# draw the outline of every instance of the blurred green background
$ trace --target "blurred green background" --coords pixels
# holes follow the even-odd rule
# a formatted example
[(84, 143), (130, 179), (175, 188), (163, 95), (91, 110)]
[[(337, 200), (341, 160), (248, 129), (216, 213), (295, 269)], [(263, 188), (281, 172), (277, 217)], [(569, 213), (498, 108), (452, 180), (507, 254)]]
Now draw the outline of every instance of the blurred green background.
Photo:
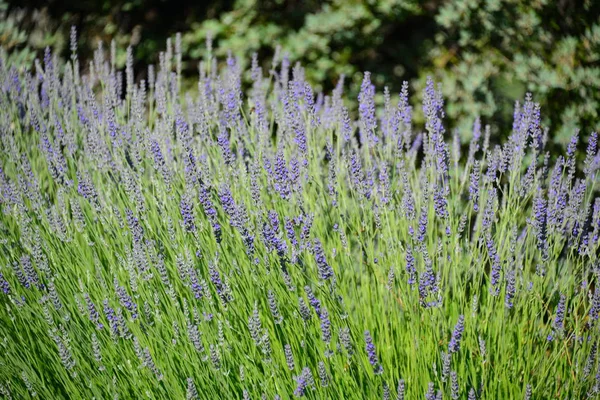
[(181, 31), (185, 76), (195, 78), (199, 59), (206, 53), (205, 40), (210, 31), (214, 38), (214, 54), (224, 57), (229, 50), (249, 63), (252, 52), (257, 52), (264, 65), (268, 66), (276, 44), (280, 44), (292, 62), (299, 61), (307, 67), (307, 78), (320, 90), (330, 91), (341, 74), (346, 74), (350, 96), (355, 98), (362, 76), (361, 71), (369, 70), (380, 93), (386, 84), (393, 93), (399, 91), (403, 80), (409, 80), (417, 102), (426, 77), (430, 75), (442, 83), (447, 106), (447, 124), (451, 127), (470, 128), (476, 115), (504, 132), (511, 126), (514, 99), (522, 99), (526, 91), (533, 92), (535, 101), (541, 103), (544, 122), (550, 126), (553, 143), (565, 143), (578, 127), (584, 137), (600, 126), (600, 1), (584, 0), (486, 0), (426, 1), (404, 0), (361, 1), (271, 0), (188, 1), (176, 0), (0, 0), (0, 45), (11, 51), (10, 61), (25, 66), (49, 45), (68, 58), (70, 26), (78, 26), (80, 58), (89, 59), (99, 39), (107, 45), (113, 38), (119, 47), (118, 60), (122, 66), (125, 61), (125, 49), (130, 44), (135, 46), (136, 70), (141, 80), (148, 64), (156, 63), (167, 38)]

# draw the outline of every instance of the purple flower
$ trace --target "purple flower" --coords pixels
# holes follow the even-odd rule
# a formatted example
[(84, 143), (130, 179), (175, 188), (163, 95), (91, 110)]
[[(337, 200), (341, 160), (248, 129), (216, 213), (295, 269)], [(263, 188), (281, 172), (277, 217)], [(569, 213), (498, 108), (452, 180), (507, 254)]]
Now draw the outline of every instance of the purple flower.
[(203, 296), (203, 291), (204, 289), (202, 285), (199, 281), (199, 279), (196, 271), (193, 267), (189, 267), (191, 268), (188, 268), (188, 273), (190, 280), (190, 285), (195, 298), (200, 300)]
[(285, 344), (284, 347), (284, 351), (287, 365), (289, 370), (291, 371), (295, 369), (295, 364), (291, 346), (289, 344)]
[(548, 257), (548, 246), (546, 234), (547, 208), (547, 203), (543, 196), (541, 189), (538, 190), (534, 199), (532, 223), (537, 237), (537, 246), (542, 254), (542, 260), (546, 260)]
[[(432, 268), (432, 262), (424, 249), (425, 266), (426, 264), (425, 270), (419, 275), (419, 285), (418, 287), (420, 303), (425, 308), (440, 306), (441, 304), (441, 299), (439, 296), (439, 274), (437, 277)], [(427, 302), (427, 298), (431, 295), (435, 300)]]
[(289, 173), (286, 162), (285, 157), (282, 151), (279, 151), (277, 154), (275, 164), (275, 176), (274, 174), (275, 182), (274, 188), (280, 195), (283, 199), (288, 200), (291, 195), (290, 186), (290, 182)]
[(594, 161), (597, 155), (598, 134), (596, 132), (592, 132), (588, 140), (588, 145), (586, 151), (586, 156), (584, 164), (585, 165), (584, 170), (584, 175), (588, 176), (593, 173), (596, 169)]
[(451, 377), (451, 398), (454, 400), (458, 400), (460, 397), (460, 390), (458, 380), (458, 376), (456, 372), (457, 371), (451, 371), (450, 375)]
[(429, 382), (427, 391), (425, 394), (425, 400), (436, 400), (435, 391), (435, 387), (433, 382)]
[(360, 158), (360, 157), (356, 151), (353, 151), (351, 155), (350, 154), (349, 165), (351, 182), (354, 190), (361, 194), (365, 194), (365, 187), (366, 185), (364, 181), (365, 179)]
[(598, 319), (600, 311), (600, 285), (596, 285), (595, 291), (592, 300), (592, 304), (589, 313), (589, 319), (588, 324), (591, 328)]
[(306, 391), (307, 387), (311, 387), (314, 386), (314, 379), (312, 373), (308, 367), (304, 367), (300, 375), (294, 378), (297, 382), (297, 386), (294, 392), (295, 397), (300, 397), (304, 396)]
[(442, 187), (437, 187), (433, 194), (434, 202), (434, 210), (436, 214), (439, 218), (444, 219), (448, 217), (448, 209), (447, 211), (448, 202), (446, 196), (446, 190)]
[(320, 301), (316, 298), (312, 290), (309, 286), (305, 286), (304, 289), (307, 296), (310, 304), (314, 309), (316, 313), (320, 316), (321, 312), (321, 305)]
[(16, 262), (12, 264), (13, 270), (19, 282), (24, 288), (28, 289), (31, 287), (31, 283), (29, 279), (24, 273), (21, 267), (18, 262), (17, 264)]
[(326, 387), (329, 385), (329, 381), (330, 379), (324, 362), (323, 361), (319, 361), (318, 366), (318, 374), (320, 379), (320, 383), (321, 387)]
[(136, 319), (138, 315), (137, 312), (137, 305), (129, 295), (124, 287), (120, 286), (115, 278), (114, 286), (115, 284), (115, 290), (118, 298), (122, 307), (125, 307), (131, 314), (133, 319)]
[(331, 340), (331, 323), (330, 321), (328, 312), (326, 308), (322, 308), (320, 316), (321, 324), (322, 340), (327, 344), (329, 344)]
[(516, 290), (516, 286), (515, 271), (511, 269), (506, 275), (506, 279), (505, 302), (505, 308), (511, 309), (514, 305), (513, 301), (515, 294)]
[(10, 294), (11, 290), (10, 291), (10, 286), (9, 282), (5, 279), (4, 275), (0, 272), (0, 287), (4, 293), (5, 294)]
[(41, 287), (40, 281), (37, 272), (33, 266), (31, 259), (28, 255), (23, 255), (20, 260), (22, 267), (27, 277), (27, 281), (32, 284), (39, 288)]
[(427, 233), (428, 215), (428, 211), (426, 206), (422, 206), (421, 209), (421, 213), (419, 219), (419, 223), (417, 236), (417, 240), (422, 243), (426, 240), (425, 239)]
[(374, 146), (379, 140), (376, 134), (377, 122), (375, 114), (375, 89), (370, 80), (370, 72), (365, 72), (364, 75), (359, 96), (359, 109), (360, 125), (361, 141), (364, 145), (368, 142), (370, 146)]
[(385, 162), (383, 162), (379, 170), (379, 177), (380, 187), (379, 191), (380, 195), (380, 199), (383, 204), (389, 203), (391, 194), (390, 183), (389, 179), (388, 168)]
[(233, 300), (233, 298), (230, 292), (229, 288), (221, 279), (219, 272), (215, 266), (209, 263), (209, 276), (211, 281), (215, 286), (218, 295), (221, 300), (226, 304)]
[(114, 310), (112, 307), (111, 308), (107, 299), (103, 300), (103, 305), (104, 313), (108, 320), (110, 328), (111, 328), (111, 333), (114, 335), (119, 335), (119, 322)]
[(313, 252), (317, 266), (319, 277), (321, 280), (325, 280), (330, 279), (334, 275), (332, 267), (328, 264), (321, 243), (318, 239), (315, 239), (314, 242)]
[(229, 216), (230, 220), (230, 224), (235, 227), (237, 227), (237, 207), (230, 190), (226, 184), (222, 184), (219, 190), (219, 198), (224, 211)]
[(491, 235), (488, 234), (487, 242), (488, 254), (492, 263), (491, 270), (491, 276), (490, 281), (491, 285), (490, 290), (490, 294), (497, 296), (500, 290), (499, 286), (501, 277), (501, 272), (502, 268), (500, 258), (497, 253), (495, 245)]
[(137, 217), (135, 217), (133, 213), (130, 209), (126, 209), (126, 217), (129, 228), (132, 234), (134, 243), (142, 243), (143, 236), (144, 232), (142, 227)]
[(478, 213), (479, 209), (479, 191), (480, 169), (480, 165), (478, 160), (474, 161), (473, 169), (470, 175), (469, 199), (473, 204), (473, 210)]
[(287, 237), (290, 241), (293, 247), (298, 247), (298, 240), (297, 240), (293, 222), (293, 220), (286, 216), (284, 219), (284, 225)]
[(270, 290), (268, 292), (268, 302), (271, 313), (274, 320), (275, 324), (280, 324), (283, 320), (283, 319), (279, 311), (279, 309), (276, 300), (275, 294)]
[(194, 222), (194, 215), (192, 209), (193, 205), (190, 198), (187, 196), (182, 196), (180, 203), (180, 211), (186, 231), (191, 232), (195, 232), (196, 228)]
[(312, 248), (312, 244), (310, 240), (310, 232), (312, 227), (313, 221), (313, 215), (304, 215), (301, 220), (302, 224), (300, 236), (301, 246), (302, 249), (306, 249), (310, 250)]
[(204, 184), (199, 184), (199, 200), (201, 204), (205, 214), (208, 218), (211, 223), (217, 244), (221, 242), (222, 233), (221, 231), (221, 227), (217, 220), (217, 212), (210, 198), (208, 190)]
[(367, 329), (364, 333), (365, 344), (365, 348), (368, 356), (369, 362), (372, 366), (375, 374), (383, 374), (383, 367), (379, 363), (375, 347), (373, 343), (372, 338), (370, 333)]
[(416, 276), (415, 259), (413, 255), (412, 250), (409, 246), (406, 250), (406, 271), (408, 275), (408, 284), (412, 286), (413, 285), (415, 284), (416, 280)]
[(404, 400), (405, 396), (405, 381), (402, 379), (400, 379), (398, 383), (397, 392), (397, 400)]
[(556, 309), (556, 315), (553, 324), (553, 328), (556, 333), (560, 335), (564, 328), (564, 322), (566, 307), (566, 296), (561, 293), (559, 302)]
[(464, 330), (464, 315), (460, 315), (456, 324), (453, 331), (451, 339), (448, 346), (448, 353), (457, 353), (460, 349), (460, 344)]
[(94, 323), (97, 327), (98, 329), (102, 329), (103, 325), (100, 321), (100, 317), (95, 305), (87, 293), (84, 293), (84, 299), (85, 299), (88, 310), (88, 314), (90, 321)]
[[(276, 251), (283, 266), (287, 261), (286, 257), (287, 249), (287, 242), (283, 238), (279, 228), (279, 219), (277, 213), (272, 209), (268, 214), (268, 220), (263, 223), (263, 228), (262, 232), (264, 241), (266, 246), (269, 251)], [(245, 229), (244, 231), (247, 236), (247, 232)]]
[(468, 400), (477, 400), (475, 390), (472, 388), (471, 388), (468, 394)]
[(312, 317), (312, 315), (310, 309), (302, 297), (299, 297), (298, 301), (299, 305), (299, 311), (300, 315), (304, 321), (309, 321)]

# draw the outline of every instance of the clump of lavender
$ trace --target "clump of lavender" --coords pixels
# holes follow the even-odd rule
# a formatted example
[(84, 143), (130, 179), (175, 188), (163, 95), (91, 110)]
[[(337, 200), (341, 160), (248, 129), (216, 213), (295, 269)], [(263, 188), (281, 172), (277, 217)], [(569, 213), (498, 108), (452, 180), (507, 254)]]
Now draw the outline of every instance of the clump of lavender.
[[(422, 98), (422, 120), (413, 117), (408, 81), (396, 95), (391, 85), (379, 97), (379, 80), (365, 72), (357, 99), (344, 93), (357, 77), (339, 77), (332, 92), (322, 91), (308, 82), (315, 72), (295, 63), (282, 47), (275, 49), (272, 63), (262, 63), (256, 54), (248, 67), (231, 53), (221, 61), (209, 35), (192, 89), (182, 74), (190, 55), (183, 54), (186, 35), (176, 35), (146, 71), (135, 71), (135, 48), (125, 50), (123, 72), (116, 40), (107, 49), (101, 43), (89, 61), (78, 56), (75, 31), (68, 61), (48, 49), (32, 66), (16, 62), (6, 50), (0, 50), (0, 339), (2, 346), (0, 393), (7, 398), (53, 398), (66, 393), (75, 398), (114, 398), (131, 393), (152, 397), (200, 398), (204, 393), (218, 393), (223, 398), (280, 398), (283, 389), (300, 398), (393, 398), (391, 379), (405, 378), (397, 383), (397, 399), (411, 397), (474, 399), (488, 393), (532, 395), (532, 386), (521, 387), (523, 380), (545, 376), (544, 385), (534, 382), (538, 398), (595, 396), (600, 390), (597, 366), (598, 320), (600, 316), (600, 192), (597, 184), (600, 161), (597, 133), (577, 131), (562, 150), (531, 94), (515, 104), (512, 125), (505, 128), (474, 114), (473, 132), (449, 131), (441, 85), (427, 78)], [(494, 378), (470, 383), (468, 359), (497, 372)], [(384, 376), (383, 364), (393, 366), (392, 374), (371, 385), (372, 373)], [(465, 331), (465, 316), (451, 317), (471, 307), (472, 327)], [(540, 351), (540, 333), (552, 341)], [(446, 348), (443, 332), (453, 326)], [(557, 371), (569, 371), (569, 385)], [(515, 342), (523, 355), (514, 358)]]

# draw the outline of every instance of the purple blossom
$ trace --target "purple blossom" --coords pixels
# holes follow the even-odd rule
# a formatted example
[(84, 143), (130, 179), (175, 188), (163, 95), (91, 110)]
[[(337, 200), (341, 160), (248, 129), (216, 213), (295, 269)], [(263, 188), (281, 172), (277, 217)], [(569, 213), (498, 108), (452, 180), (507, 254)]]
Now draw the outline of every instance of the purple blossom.
[(283, 319), (279, 311), (275, 295), (270, 289), (268, 292), (268, 302), (271, 313), (274, 320), (275, 324), (280, 324), (284, 320)]
[(318, 239), (315, 239), (314, 242), (313, 252), (317, 266), (319, 277), (322, 280), (326, 280), (332, 278), (334, 274), (331, 266), (327, 262), (321, 243)]
[(290, 186), (290, 182), (289, 173), (286, 162), (285, 157), (282, 151), (279, 151), (277, 154), (275, 164), (275, 175), (274, 173), (275, 182), (274, 186), (276, 191), (278, 192), (283, 199), (288, 200), (291, 195)]
[(377, 375), (383, 373), (383, 367), (379, 363), (375, 347), (370, 333), (367, 329), (364, 333), (365, 347), (369, 361), (373, 368), (374, 373)]
[(397, 393), (397, 397), (396, 400), (404, 400), (405, 396), (405, 381), (402, 379), (400, 379), (398, 383)]
[(288, 239), (291, 243), (294, 248), (297, 248), (299, 244), (297, 239), (296, 236), (293, 220), (286, 216), (284, 219), (284, 225), (286, 233)]
[(180, 203), (180, 211), (186, 231), (191, 232), (195, 232), (196, 230), (194, 219), (193, 208), (192, 210), (193, 205), (190, 198), (186, 196), (182, 196)]
[(308, 367), (304, 367), (300, 375), (294, 378), (297, 382), (297, 386), (293, 393), (297, 397), (303, 397), (306, 393), (306, 388), (314, 386), (314, 379), (312, 373)]
[[(425, 262), (426, 266), (425, 270), (420, 274), (419, 279), (419, 284), (418, 288), (420, 303), (423, 307), (428, 308), (437, 306), (441, 305), (440, 299), (435, 297), (439, 294), (439, 289), (438, 284), (439, 276), (436, 276), (433, 270), (431, 265), (431, 261), (425, 253), (424, 257), (426, 258)], [(431, 296), (436, 299), (432, 301), (427, 301), (427, 298)]]
[(420, 215), (419, 220), (418, 230), (417, 237), (417, 241), (423, 243), (425, 240), (427, 232), (428, 216), (428, 210), (426, 206), (422, 206)]
[(316, 313), (320, 316), (321, 312), (321, 302), (317, 299), (312, 290), (309, 286), (305, 286), (304, 289), (310, 304), (314, 309)]
[(553, 331), (548, 335), (547, 340), (551, 342), (554, 338), (554, 335), (561, 335), (563, 331), (564, 327), (564, 322), (566, 307), (566, 299), (565, 295), (561, 293), (559, 302), (556, 309), (556, 315), (552, 325)]
[(209, 192), (207, 188), (204, 184), (199, 184), (199, 195), (198, 197), (205, 214), (211, 223), (215, 237), (217, 243), (220, 243), (222, 236), (221, 227), (217, 219), (217, 212), (210, 198)]
[(32, 284), (39, 288), (42, 287), (36, 270), (33, 266), (31, 259), (28, 255), (23, 255), (20, 260), (21, 265), (27, 277), (27, 281)]
[(448, 205), (448, 201), (446, 195), (446, 191), (443, 187), (439, 187), (433, 192), (434, 205), (434, 209), (437, 217), (443, 219), (447, 218), (449, 214), (447, 209)]
[(320, 315), (321, 325), (322, 339), (324, 343), (329, 344), (331, 340), (331, 323), (329, 318), (329, 314), (326, 308), (322, 308)]
[(98, 329), (102, 329), (103, 325), (100, 321), (100, 316), (97, 310), (95, 305), (87, 293), (84, 293), (84, 299), (85, 299), (88, 310), (88, 314), (90, 321), (94, 323), (97, 327)]
[(456, 324), (453, 331), (451, 339), (448, 346), (448, 353), (457, 353), (460, 349), (460, 344), (464, 330), (464, 315), (460, 315)]
[(537, 241), (537, 246), (542, 255), (542, 260), (546, 260), (548, 257), (547, 226), (547, 203), (543, 196), (542, 191), (538, 190), (534, 199), (532, 224), (536, 233)]
[(435, 387), (433, 382), (429, 382), (427, 391), (425, 394), (425, 400), (436, 400), (435, 391)]
[(227, 185), (223, 184), (219, 190), (219, 198), (224, 211), (230, 217), (229, 221), (232, 227), (237, 227), (238, 218), (237, 207), (230, 190)]
[(375, 113), (375, 88), (371, 83), (369, 71), (364, 73), (364, 74), (359, 97), (359, 108), (360, 124), (361, 140), (363, 144), (369, 143), (370, 146), (375, 145), (379, 140), (375, 132), (376, 132), (377, 123)]
[(556, 316), (554, 322), (554, 329), (555, 329), (559, 332), (563, 330), (564, 326), (564, 322), (566, 307), (566, 297), (565, 295), (561, 293), (559, 302), (556, 309)]
[(105, 315), (108, 320), (111, 331), (112, 334), (118, 336), (120, 331), (119, 326), (119, 322), (114, 310), (112, 307), (111, 308), (107, 299), (106, 298), (103, 302), (103, 306), (104, 312)]
[(480, 169), (480, 165), (478, 160), (474, 161), (473, 169), (470, 175), (469, 199), (473, 204), (473, 210), (478, 213), (479, 209), (479, 191)]
[(114, 286), (115, 284), (115, 290), (118, 298), (122, 307), (126, 308), (131, 314), (133, 319), (136, 319), (138, 315), (137, 312), (137, 305), (130, 296), (125, 289), (125, 288), (119, 285), (117, 280), (115, 278)]
[(2, 290), (4, 294), (10, 294), (11, 290), (9, 282), (5, 279), (4, 275), (0, 272), (0, 287)]
[(488, 251), (488, 255), (491, 261), (491, 272), (490, 281), (491, 285), (490, 289), (490, 293), (495, 296), (499, 294), (499, 287), (501, 276), (502, 265), (501, 264), (500, 258), (496, 250), (496, 246), (490, 234), (486, 241)]
[(229, 289), (227, 285), (221, 280), (220, 274), (216, 267), (209, 262), (209, 274), (210, 280), (214, 285), (218, 295), (221, 300), (226, 304), (233, 300), (231, 293), (229, 293)]
[[(286, 255), (287, 251), (287, 242), (283, 239), (283, 235), (280, 231), (280, 226), (279, 218), (276, 211), (272, 210), (268, 214), (268, 220), (263, 223), (263, 228), (262, 232), (264, 241), (266, 246), (269, 251), (276, 251), (283, 266), (287, 261)], [(244, 228), (243, 235), (247, 238), (248, 233)]]
[(413, 255), (412, 250), (409, 246), (406, 250), (406, 271), (408, 275), (408, 284), (412, 286), (416, 283), (416, 273), (415, 260)]
[(506, 279), (505, 300), (505, 304), (506, 308), (511, 309), (514, 304), (514, 298), (516, 290), (516, 283), (515, 270), (510, 270), (512, 271), (507, 272)]
[(289, 344), (285, 344), (284, 347), (284, 351), (287, 365), (289, 370), (292, 371), (295, 369), (295, 364), (291, 346)]
[(29, 279), (24, 273), (21, 267), (18, 262), (17, 264), (16, 262), (12, 264), (13, 270), (19, 282), (24, 288), (28, 289), (31, 287), (31, 283)]
[(193, 267), (189, 267), (191, 268), (188, 268), (188, 272), (189, 276), (191, 289), (196, 299), (200, 299), (203, 297), (203, 293), (204, 289), (202, 285), (199, 281), (198, 275), (196, 271)]

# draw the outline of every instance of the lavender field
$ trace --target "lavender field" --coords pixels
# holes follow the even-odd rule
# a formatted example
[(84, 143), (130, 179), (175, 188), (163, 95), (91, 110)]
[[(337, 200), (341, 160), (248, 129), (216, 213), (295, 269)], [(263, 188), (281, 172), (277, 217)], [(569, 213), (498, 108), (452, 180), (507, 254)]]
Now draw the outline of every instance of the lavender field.
[[(305, 79), (305, 70), (278, 52), (267, 69), (255, 57), (247, 71), (238, 59), (217, 60), (209, 55), (200, 62), (197, 89), (182, 91), (180, 41), (169, 42), (145, 81), (136, 80), (131, 50), (125, 71), (116, 70), (112, 49), (99, 47), (90, 65), (79, 61), (74, 36), (70, 60), (62, 60), (50, 51), (28, 71), (14, 67), (3, 52), (0, 73), (0, 395), (7, 399), (442, 399), (596, 399), (600, 391), (600, 365), (597, 360), (600, 306), (599, 265), (600, 201), (597, 182), (600, 163), (596, 132), (574, 132), (568, 148), (550, 152), (546, 148), (553, 129), (542, 125), (541, 111), (531, 94), (515, 102), (513, 125), (497, 127), (509, 139), (501, 144), (485, 121), (476, 120), (471, 132), (451, 132), (446, 127), (441, 88), (430, 78), (417, 111), (406, 82), (399, 94), (373, 85), (366, 71), (358, 99), (345, 97), (343, 76), (332, 93), (316, 93)], [(385, 105), (376, 107), (375, 92), (384, 93)], [(413, 122), (421, 111), (426, 124)]]

